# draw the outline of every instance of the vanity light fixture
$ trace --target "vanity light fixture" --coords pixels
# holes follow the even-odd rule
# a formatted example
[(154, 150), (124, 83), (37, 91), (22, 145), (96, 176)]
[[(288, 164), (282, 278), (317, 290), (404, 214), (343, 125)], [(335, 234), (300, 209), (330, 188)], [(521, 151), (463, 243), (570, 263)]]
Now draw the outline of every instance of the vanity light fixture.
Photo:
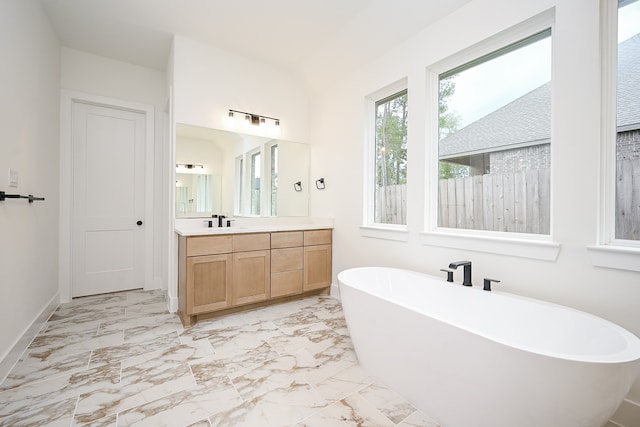
[(326, 188), (324, 178), (319, 178), (321, 179), (316, 180), (315, 184), (317, 189), (322, 190)]
[(204, 167), (203, 165), (191, 164), (176, 164), (176, 168), (195, 169), (203, 169)]
[[(257, 126), (269, 130), (274, 133), (279, 133), (280, 119), (236, 110), (230, 109), (228, 111), (228, 116), (232, 127), (246, 127), (249, 125)], [(237, 118), (242, 118), (243, 116), (244, 120)]]

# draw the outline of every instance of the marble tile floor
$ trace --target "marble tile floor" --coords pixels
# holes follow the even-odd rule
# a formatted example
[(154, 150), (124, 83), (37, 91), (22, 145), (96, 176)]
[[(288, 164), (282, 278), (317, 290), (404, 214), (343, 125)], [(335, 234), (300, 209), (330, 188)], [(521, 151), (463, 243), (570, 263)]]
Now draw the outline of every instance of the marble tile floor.
[(376, 381), (359, 366), (348, 333), (339, 301), (329, 297), (314, 297), (201, 322), (190, 328), (183, 328), (177, 316), (168, 313), (163, 291), (132, 291), (77, 299), (59, 306), (4, 381), (0, 385), (0, 426), (281, 426), (402, 426), (438, 427), (435, 423), (394, 392)]

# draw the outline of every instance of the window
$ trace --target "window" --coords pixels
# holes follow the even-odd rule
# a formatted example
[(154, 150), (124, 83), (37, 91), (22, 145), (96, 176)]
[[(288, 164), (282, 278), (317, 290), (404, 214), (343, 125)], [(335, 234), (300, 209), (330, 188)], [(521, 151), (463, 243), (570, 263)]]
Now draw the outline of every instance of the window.
[(375, 224), (391, 224), (406, 225), (407, 154), (407, 131), (408, 103), (407, 89), (375, 102), (375, 173), (373, 194), (374, 206), (373, 219)]
[(610, 145), (615, 145), (615, 189), (614, 238), (622, 244), (637, 244), (640, 240), (640, 49), (640, 0), (619, 0), (618, 5), (617, 30), (616, 113), (615, 132), (613, 125), (608, 128)]
[(270, 148), (270, 162), (271, 166), (270, 169), (271, 191), (270, 195), (271, 207), (271, 216), (277, 216), (277, 204), (278, 182), (278, 144), (273, 144)]
[(603, 8), (602, 85), (602, 167), (600, 216), (601, 220), (597, 244), (587, 247), (592, 265), (640, 272), (640, 237), (639, 233), (640, 209), (640, 146), (638, 134), (640, 127), (640, 75), (637, 71), (640, 66), (640, 0), (603, 0)]
[(260, 186), (261, 176), (261, 153), (260, 151), (250, 154), (250, 202), (250, 211), (251, 215), (260, 215), (261, 197), (260, 191), (261, 185)]
[(244, 212), (243, 196), (244, 194), (244, 161), (243, 156), (238, 156), (235, 160), (236, 169), (235, 172), (235, 190), (234, 192), (235, 198), (234, 202), (235, 206), (235, 215), (242, 215)]
[(447, 228), (550, 235), (551, 97), (551, 29), (549, 28), (479, 57), (469, 58), (438, 73), (438, 178), (437, 227)]

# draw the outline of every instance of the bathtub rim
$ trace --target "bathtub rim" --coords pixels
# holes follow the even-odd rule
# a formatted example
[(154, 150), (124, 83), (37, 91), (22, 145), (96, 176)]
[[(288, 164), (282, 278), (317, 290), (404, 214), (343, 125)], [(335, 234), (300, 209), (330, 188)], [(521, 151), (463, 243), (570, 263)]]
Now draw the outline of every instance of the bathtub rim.
[[(427, 316), (438, 321), (479, 336), (494, 342), (526, 352), (543, 356), (584, 363), (609, 364), (634, 363), (640, 366), (640, 338), (631, 332), (616, 323), (590, 313), (560, 304), (501, 291), (492, 291), (490, 295), (498, 295), (504, 298), (512, 298), (531, 303), (546, 306), (554, 310), (564, 310), (601, 322), (621, 337), (625, 344), (624, 348), (618, 351), (601, 354), (587, 354), (553, 351), (537, 347), (511, 343), (506, 340), (490, 335), (479, 330), (452, 323), (448, 320), (436, 315), (428, 314), (406, 304), (391, 300), (386, 300), (390, 303), (398, 305), (405, 309)], [(385, 299), (363, 287), (355, 286), (344, 281), (345, 277), (358, 271), (369, 270), (384, 270), (406, 273), (442, 283), (445, 286), (463, 286), (458, 284), (450, 284), (441, 277), (403, 268), (389, 267), (363, 266), (365, 267), (355, 267), (343, 270), (337, 274), (338, 287), (346, 286), (380, 299)], [(479, 288), (473, 287), (464, 290), (471, 292), (486, 292)], [(343, 294), (342, 289), (340, 289), (341, 297)]]

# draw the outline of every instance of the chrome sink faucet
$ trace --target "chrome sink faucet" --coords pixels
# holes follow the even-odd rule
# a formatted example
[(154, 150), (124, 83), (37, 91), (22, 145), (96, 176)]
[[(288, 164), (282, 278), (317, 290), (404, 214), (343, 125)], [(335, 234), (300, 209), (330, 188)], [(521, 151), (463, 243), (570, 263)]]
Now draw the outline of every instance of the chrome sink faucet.
[(458, 261), (450, 263), (449, 268), (456, 269), (460, 266), (464, 266), (464, 277), (462, 285), (467, 286), (472, 286), (471, 277), (472, 279), (472, 265), (471, 261)]

